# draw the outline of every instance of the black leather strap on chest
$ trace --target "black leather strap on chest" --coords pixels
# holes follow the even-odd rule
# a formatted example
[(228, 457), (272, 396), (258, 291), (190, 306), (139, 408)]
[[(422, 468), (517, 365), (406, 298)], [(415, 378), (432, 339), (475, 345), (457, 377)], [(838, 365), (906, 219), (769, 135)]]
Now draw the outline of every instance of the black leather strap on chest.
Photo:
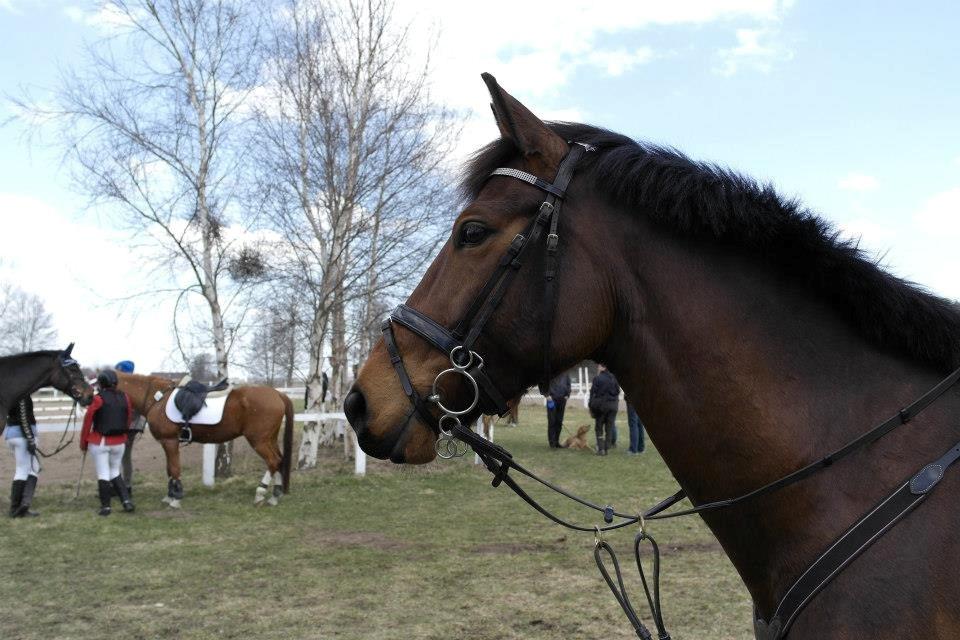
[(949, 467), (960, 458), (960, 442), (941, 457), (926, 465), (858, 520), (815, 560), (791, 586), (781, 599), (769, 622), (755, 616), (755, 634), (758, 640), (780, 640), (785, 637), (796, 618), (806, 605), (839, 573), (892, 527), (920, 504), (940, 481)]

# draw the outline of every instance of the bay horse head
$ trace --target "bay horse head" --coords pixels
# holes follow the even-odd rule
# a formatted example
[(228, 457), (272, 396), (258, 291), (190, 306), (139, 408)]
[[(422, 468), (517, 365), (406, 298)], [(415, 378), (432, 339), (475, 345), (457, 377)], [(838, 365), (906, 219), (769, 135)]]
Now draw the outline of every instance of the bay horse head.
[[(480, 414), (505, 413), (505, 400), (517, 396), (528, 387), (600, 350), (614, 322), (614, 280), (601, 272), (605, 233), (568, 233), (572, 228), (598, 226), (597, 203), (577, 180), (576, 167), (593, 148), (564, 138), (499, 86), (492, 76), (484, 74), (501, 139), (477, 154), (473, 164), (486, 164), (494, 154), (496, 170), (464, 181), (464, 192), (471, 199), (455, 219), (448, 239), (405, 305), (397, 309), (384, 327), (384, 338), (376, 344), (343, 405), (361, 446), (368, 454), (400, 463), (425, 463), (436, 457), (435, 441), (452, 419), (467, 425)], [(588, 325), (580, 323), (586, 310), (591, 310)], [(558, 285), (556, 270), (564, 273)]]

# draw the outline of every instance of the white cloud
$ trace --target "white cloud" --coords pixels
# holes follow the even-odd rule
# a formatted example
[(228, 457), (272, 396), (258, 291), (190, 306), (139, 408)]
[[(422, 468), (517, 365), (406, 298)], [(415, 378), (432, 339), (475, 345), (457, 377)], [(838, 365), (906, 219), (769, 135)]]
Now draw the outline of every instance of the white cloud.
[(772, 70), (775, 63), (788, 60), (793, 57), (793, 52), (783, 43), (779, 41), (780, 37), (779, 29), (773, 26), (750, 29), (744, 28), (736, 31), (737, 44), (733, 47), (722, 49), (718, 52), (719, 62), (714, 71), (723, 76), (731, 76), (743, 69), (748, 69), (764, 73), (768, 73)]
[(843, 190), (858, 192), (863, 192), (876, 190), (879, 186), (879, 181), (873, 176), (866, 174), (855, 172), (851, 172), (838, 181), (838, 187)]
[(507, 91), (524, 101), (536, 100), (538, 114), (545, 118), (572, 119), (548, 114), (545, 107), (569, 113), (572, 104), (582, 103), (570, 81), (579, 69), (590, 68), (615, 77), (663, 55), (643, 43), (639, 33), (628, 46), (622, 40), (615, 46), (605, 44), (610, 36), (629, 34), (643, 28), (659, 25), (695, 25), (732, 18), (768, 23), (779, 19), (791, 3), (778, 0), (692, 0), (668, 2), (637, 2), (633, 0), (615, 0), (598, 5), (588, 1), (520, 2), (513, 0), (488, 0), (479, 12), (475, 6), (457, 2), (440, 3), (430, 0), (400, 0), (394, 9), (397, 22), (411, 25), (411, 42), (422, 43), (421, 57), (430, 43), (435, 43), (431, 80), (434, 97), (453, 107), (474, 114), (464, 126), (458, 157), (463, 157), (498, 135), (490, 117), (487, 93), (479, 79), (480, 72), (492, 72)]
[(635, 66), (649, 62), (654, 56), (653, 50), (649, 47), (642, 47), (630, 52), (624, 49), (592, 52), (586, 57), (590, 64), (604, 69), (608, 76), (618, 77)]
[(894, 229), (888, 226), (868, 217), (859, 217), (839, 224), (839, 229), (844, 236), (859, 242), (867, 249), (877, 251), (889, 246), (896, 236)]
[(151, 279), (152, 274), (128, 235), (96, 224), (92, 217), (77, 221), (54, 205), (39, 198), (20, 194), (0, 192), (0, 214), (3, 218), (7, 236), (25, 241), (5, 243), (0, 278), (40, 297), (52, 315), (61, 341), (77, 341), (77, 357), (85, 364), (113, 363), (125, 356), (143, 362), (146, 368), (162, 368), (165, 359), (173, 350), (169, 296), (162, 294), (133, 301), (125, 306), (110, 303), (135, 291), (148, 290), (157, 286)]
[(913, 215), (913, 221), (920, 229), (941, 238), (949, 237), (960, 237), (960, 186), (934, 195), (927, 200)]
[[(71, 21), (107, 32), (115, 31), (131, 25), (130, 16), (113, 5), (103, 4), (93, 10), (87, 10), (78, 6), (70, 5), (64, 7), (63, 12)], [(136, 10), (131, 8), (131, 12)]]

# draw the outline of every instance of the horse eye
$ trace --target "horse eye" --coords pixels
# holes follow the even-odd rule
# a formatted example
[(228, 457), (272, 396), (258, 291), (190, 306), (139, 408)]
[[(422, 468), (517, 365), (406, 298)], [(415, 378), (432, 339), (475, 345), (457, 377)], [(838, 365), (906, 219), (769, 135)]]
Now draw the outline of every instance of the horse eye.
[(462, 246), (476, 245), (482, 242), (488, 234), (488, 229), (482, 223), (476, 222), (468, 222), (461, 226), (460, 231), (458, 244)]

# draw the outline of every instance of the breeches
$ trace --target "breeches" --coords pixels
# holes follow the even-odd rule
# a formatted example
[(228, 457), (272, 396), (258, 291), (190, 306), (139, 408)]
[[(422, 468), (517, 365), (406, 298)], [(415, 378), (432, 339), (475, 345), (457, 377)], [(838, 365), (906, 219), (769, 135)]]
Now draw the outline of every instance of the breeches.
[(15, 459), (15, 467), (14, 480), (26, 480), (29, 475), (38, 475), (40, 468), (40, 464), (36, 456), (31, 456), (27, 450), (27, 439), (22, 438), (11, 438), (6, 441), (12, 451)]
[(89, 444), (88, 449), (94, 461), (98, 480), (106, 480), (108, 481), (120, 476), (120, 468), (125, 446), (124, 444), (114, 445), (105, 445)]

